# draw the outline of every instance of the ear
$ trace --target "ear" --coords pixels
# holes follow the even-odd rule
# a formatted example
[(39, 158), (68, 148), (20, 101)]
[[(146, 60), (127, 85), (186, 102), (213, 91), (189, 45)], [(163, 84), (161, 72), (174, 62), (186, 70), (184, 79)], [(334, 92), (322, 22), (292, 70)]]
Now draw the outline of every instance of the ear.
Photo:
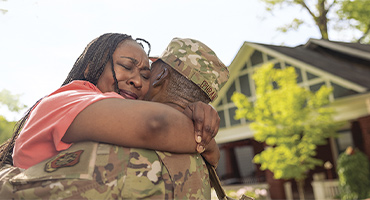
[(152, 87), (157, 87), (163, 85), (166, 81), (169, 76), (169, 70), (167, 68), (163, 67), (162, 66), (161, 71), (155, 78), (155, 80), (154, 80), (152, 85), (154, 86)]

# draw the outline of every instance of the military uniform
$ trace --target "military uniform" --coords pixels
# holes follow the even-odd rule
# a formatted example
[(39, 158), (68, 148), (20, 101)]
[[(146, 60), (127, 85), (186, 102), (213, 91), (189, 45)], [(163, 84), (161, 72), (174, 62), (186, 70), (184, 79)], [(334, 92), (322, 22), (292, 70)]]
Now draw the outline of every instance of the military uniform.
[(64, 151), (52, 158), (42, 162), (25, 170), (16, 167), (6, 166), (1, 170), (0, 179), (0, 197), (7, 199), (139, 199), (143, 198), (150, 199), (211, 199), (209, 176), (205, 163), (199, 154), (174, 154), (143, 149), (127, 148), (114, 145), (104, 144), (92, 142), (81, 142), (73, 145), (67, 150)]

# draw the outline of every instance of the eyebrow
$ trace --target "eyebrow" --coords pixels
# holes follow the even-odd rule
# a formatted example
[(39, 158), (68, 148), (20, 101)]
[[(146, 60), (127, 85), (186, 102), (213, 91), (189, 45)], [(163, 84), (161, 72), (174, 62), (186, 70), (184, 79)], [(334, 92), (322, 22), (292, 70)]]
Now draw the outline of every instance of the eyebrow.
[[(130, 59), (136, 66), (138, 63), (139, 62), (135, 59), (131, 57), (122, 56), (119, 58), (125, 58)], [(143, 70), (149, 70), (151, 69), (147, 66), (146, 66), (141, 69)]]
[(121, 56), (121, 58), (125, 58), (130, 59), (135, 65), (139, 62), (137, 60), (131, 57)]

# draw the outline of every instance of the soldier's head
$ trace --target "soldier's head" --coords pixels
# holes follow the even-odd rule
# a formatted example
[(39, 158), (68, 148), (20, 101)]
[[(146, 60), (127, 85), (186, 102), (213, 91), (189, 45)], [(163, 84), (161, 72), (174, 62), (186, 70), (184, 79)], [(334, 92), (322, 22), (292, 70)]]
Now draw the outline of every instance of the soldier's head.
[(165, 103), (167, 102), (174, 103), (183, 107), (192, 102), (201, 101), (208, 103), (214, 100), (217, 96), (219, 91), (228, 79), (229, 73), (227, 68), (210, 48), (201, 42), (193, 39), (186, 39), (174, 38), (170, 43), (162, 54), (152, 65), (152, 74), (150, 82), (149, 90), (146, 96), (147, 101), (148, 100)]

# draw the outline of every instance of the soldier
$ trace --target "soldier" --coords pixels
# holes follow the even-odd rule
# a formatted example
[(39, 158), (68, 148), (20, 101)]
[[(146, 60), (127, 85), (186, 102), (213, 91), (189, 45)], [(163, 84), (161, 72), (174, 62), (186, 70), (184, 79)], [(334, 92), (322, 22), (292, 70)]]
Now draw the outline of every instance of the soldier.
[[(51, 158), (24, 170), (9, 166), (2, 169), (0, 176), (0, 194), (1, 198), (18, 199), (25, 198), (52, 199), (56, 198), (81, 199), (136, 199), (140, 198), (163, 199), (210, 199), (210, 188), (209, 175), (204, 161), (199, 153), (187, 154), (177, 154), (143, 149), (129, 148), (106, 144), (91, 142), (74, 143), (70, 148)], [(184, 113), (189, 112), (185, 108), (189, 109), (188, 104), (197, 101), (209, 102), (217, 98), (217, 93), (228, 79), (228, 70), (211, 49), (197, 40), (174, 38), (159, 59), (152, 64), (152, 72), (148, 94), (144, 97), (148, 100), (167, 104)], [(217, 145), (213, 139), (206, 147), (207, 151), (201, 155), (207, 158), (207, 152), (218, 151)]]

